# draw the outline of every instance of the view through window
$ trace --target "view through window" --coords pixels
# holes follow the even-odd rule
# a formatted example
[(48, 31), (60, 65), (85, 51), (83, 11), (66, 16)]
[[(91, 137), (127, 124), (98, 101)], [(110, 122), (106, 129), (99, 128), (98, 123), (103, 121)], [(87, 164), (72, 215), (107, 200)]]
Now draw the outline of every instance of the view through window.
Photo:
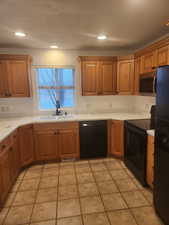
[(60, 102), (61, 107), (73, 107), (74, 105), (74, 69), (70, 68), (37, 68), (38, 84), (39, 107), (39, 108), (44, 110), (55, 109), (56, 101), (57, 100), (61, 101)]

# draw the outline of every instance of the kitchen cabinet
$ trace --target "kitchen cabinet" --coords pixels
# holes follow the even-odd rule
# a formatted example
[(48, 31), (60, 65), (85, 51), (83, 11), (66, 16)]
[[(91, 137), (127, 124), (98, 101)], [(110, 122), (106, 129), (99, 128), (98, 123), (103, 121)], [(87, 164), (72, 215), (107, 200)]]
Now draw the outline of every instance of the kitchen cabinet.
[(139, 85), (141, 70), (141, 57), (137, 57), (134, 61), (134, 93), (135, 95), (139, 95)]
[(105, 61), (100, 63), (100, 76), (99, 89), (98, 94), (103, 95), (110, 95), (115, 94), (116, 86), (116, 82), (117, 66), (117, 62), (115, 61)]
[(133, 94), (134, 76), (134, 59), (131, 59), (127, 60), (122, 60), (118, 61), (117, 68), (117, 93), (120, 95), (129, 95)]
[(0, 97), (30, 97), (31, 95), (31, 85), (30, 76), (31, 58), (30, 56), (12, 55), (0, 55), (0, 69), (1, 83), (2, 81), (0, 88)]
[(36, 131), (35, 136), (35, 147), (36, 159), (39, 160), (45, 160), (56, 159), (59, 157), (59, 153), (58, 136), (58, 132), (54, 130), (47, 130), (45, 131)]
[(13, 182), (16, 178), (20, 169), (20, 160), (19, 145), (18, 132), (17, 130), (13, 132), (11, 136), (12, 145), (11, 150), (10, 158), (11, 164), (11, 178)]
[(11, 165), (11, 152), (12, 148), (11, 145), (11, 141), (9, 137), (8, 136), (0, 145), (0, 186), (1, 184), (0, 188), (1, 192), (0, 197), (0, 205), (2, 205), (10, 189), (12, 184), (11, 173), (12, 168)]
[(155, 51), (151, 51), (151, 52), (146, 53), (141, 56), (141, 74), (150, 73), (148, 72), (153, 72), (155, 70), (156, 64), (156, 56)]
[(169, 46), (163, 46), (165, 47), (158, 48), (156, 51), (156, 56), (157, 66), (160, 66), (169, 65)]
[(109, 153), (112, 155), (118, 157), (123, 157), (124, 155), (124, 122), (119, 120), (111, 120), (113, 121), (109, 121), (109, 148), (110, 146)]
[(7, 73), (6, 69), (7, 71), (6, 62), (1, 60), (0, 63), (0, 80), (1, 78), (0, 87), (0, 97), (6, 97), (7, 83), (6, 75)]
[(79, 158), (79, 132), (78, 128), (73, 128), (75, 129), (64, 129), (60, 130), (59, 135), (59, 143), (60, 157), (61, 159), (68, 158)]
[(36, 159), (39, 160), (45, 160), (69, 158), (78, 158), (79, 156), (79, 140), (78, 123), (76, 122), (66, 122), (60, 123), (62, 122), (58, 123), (54, 123), (36, 124), (34, 126), (35, 150), (36, 154)]
[(99, 63), (96, 61), (84, 61), (86, 62), (82, 62), (82, 94), (86, 96), (95, 95), (99, 94), (98, 93), (98, 81), (99, 67)]
[(149, 135), (148, 137), (147, 150), (147, 182), (149, 186), (153, 188), (154, 172), (154, 137)]
[(79, 57), (81, 64), (81, 74), (82, 92), (83, 97), (84, 96), (99, 95), (110, 95), (115, 94), (116, 84), (117, 57), (103, 57), (100, 56), (96, 57), (83, 56)]
[(31, 164), (34, 160), (34, 148), (33, 131), (33, 126), (31, 125), (26, 125), (19, 128), (19, 143), (20, 159), (21, 165), (22, 167)]

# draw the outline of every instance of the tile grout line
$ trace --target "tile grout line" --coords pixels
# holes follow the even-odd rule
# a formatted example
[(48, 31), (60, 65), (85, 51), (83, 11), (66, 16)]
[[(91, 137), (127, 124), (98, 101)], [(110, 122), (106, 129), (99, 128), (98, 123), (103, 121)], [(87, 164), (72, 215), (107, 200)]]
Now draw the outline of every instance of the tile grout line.
[[(32, 209), (32, 210), (29, 221), (29, 225), (32, 223), (32, 219), (33, 213), (35, 207), (38, 194), (40, 188), (38, 187), (40, 187), (40, 183), (41, 181), (44, 168), (44, 163), (43, 166), (41, 169), (41, 173), (39, 177), (39, 183), (36, 190), (36, 194)], [(35, 179), (37, 179), (36, 177)]]
[(58, 163), (58, 175), (57, 180), (58, 178), (57, 187), (57, 194), (56, 207), (56, 212), (55, 225), (57, 225), (58, 219), (58, 208), (59, 194), (59, 184), (60, 170), (60, 163)]
[[(16, 190), (15, 197), (13, 198), (12, 202), (9, 207), (3, 207), (2, 209), (4, 208), (8, 208), (8, 210), (4, 218), (3, 218), (2, 225), (4, 225), (5, 221), (12, 207), (12, 204), (14, 200), (19, 189), (19, 187), (18, 187), (18, 189)], [(20, 179), (21, 181), (19, 186), (21, 185), (22, 182), (25, 175), (26, 171), (24, 171), (24, 170), (27, 170), (27, 169), (25, 169), (22, 171), (19, 172), (18, 176), (17, 176), (17, 179), (19, 176), (24, 171), (24, 174), (23, 177)], [(8, 200), (6, 199), (6, 201)], [(14, 185), (14, 184), (13, 184)]]
[(76, 183), (78, 195), (78, 197), (80, 208), (80, 212), (81, 216), (80, 214), (82, 225), (84, 225), (84, 220), (82, 211), (82, 207), (80, 197), (79, 184), (77, 176), (76, 167), (75, 165), (75, 169), (74, 167), (75, 171), (76, 181)]
[[(103, 205), (104, 209), (104, 212), (103, 212), (108, 220), (109, 224), (111, 225), (111, 222), (107, 214), (107, 213), (104, 202), (102, 198), (101, 193), (98, 186), (97, 181), (94, 175), (94, 171), (92, 169), (91, 164), (89, 164), (91, 168), (92, 174), (94, 178), (96, 186), (98, 190), (99, 196)], [(103, 165), (107, 166), (105, 164)], [(104, 161), (103, 160), (103, 162), (104, 162)], [(106, 167), (106, 168), (107, 168), (108, 167)]]

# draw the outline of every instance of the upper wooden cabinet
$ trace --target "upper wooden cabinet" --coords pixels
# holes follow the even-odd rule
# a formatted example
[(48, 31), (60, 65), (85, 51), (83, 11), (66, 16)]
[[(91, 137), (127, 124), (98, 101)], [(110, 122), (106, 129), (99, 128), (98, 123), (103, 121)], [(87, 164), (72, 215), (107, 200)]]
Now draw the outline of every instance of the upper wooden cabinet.
[(140, 73), (141, 69), (141, 57), (137, 57), (134, 61), (134, 94), (137, 95), (139, 94), (139, 85), (140, 75), (141, 71)]
[(169, 65), (169, 46), (165, 46), (165, 47), (158, 48), (156, 51), (156, 62), (157, 66), (160, 66)]
[(99, 63), (96, 61), (84, 61), (86, 62), (82, 62), (82, 94), (88, 96), (92, 95), (96, 95), (98, 94), (98, 90), (99, 72)]
[(116, 79), (117, 69), (116, 71), (117, 66), (117, 62), (115, 60), (114, 62), (110, 61), (104, 61), (100, 63), (100, 74), (99, 91), (98, 93), (102, 95), (110, 95), (115, 94), (116, 86)]
[(125, 59), (123, 60), (119, 60), (117, 66), (117, 91), (119, 95), (129, 95), (133, 94), (134, 76), (134, 59), (125, 60)]
[(19, 128), (19, 144), (20, 156), (21, 166), (25, 166), (28, 165), (33, 162), (35, 157), (34, 156), (34, 149), (33, 132), (33, 126), (31, 125), (26, 125)]
[(151, 72), (153, 72), (156, 66), (156, 56), (155, 51), (150, 51), (152, 52), (149, 52), (141, 56), (141, 66), (140, 73), (143, 74)]
[(29, 56), (23, 55), (0, 55), (0, 75), (1, 79), (0, 90), (0, 97), (30, 97), (31, 95), (30, 73), (31, 61), (31, 57)]
[(106, 57), (102, 56), (94, 57), (86, 56), (81, 56), (79, 57), (81, 64), (81, 72), (82, 78), (81, 76), (82, 90), (82, 95), (86, 96), (97, 95), (110, 95), (115, 94), (116, 84), (116, 73), (117, 61), (117, 57)]

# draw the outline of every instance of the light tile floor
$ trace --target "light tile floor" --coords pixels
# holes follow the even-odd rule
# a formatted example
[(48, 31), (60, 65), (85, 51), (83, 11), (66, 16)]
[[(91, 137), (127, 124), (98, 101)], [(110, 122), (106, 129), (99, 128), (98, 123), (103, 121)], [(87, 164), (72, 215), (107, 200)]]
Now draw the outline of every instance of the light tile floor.
[(105, 159), (59, 163), (55, 163), (33, 166), (23, 171), (19, 176), (3, 208), (0, 213), (0, 225), (163, 225), (155, 213), (152, 204), (152, 194), (150, 190), (142, 187), (139, 183), (125, 166), (122, 161), (111, 158)]

